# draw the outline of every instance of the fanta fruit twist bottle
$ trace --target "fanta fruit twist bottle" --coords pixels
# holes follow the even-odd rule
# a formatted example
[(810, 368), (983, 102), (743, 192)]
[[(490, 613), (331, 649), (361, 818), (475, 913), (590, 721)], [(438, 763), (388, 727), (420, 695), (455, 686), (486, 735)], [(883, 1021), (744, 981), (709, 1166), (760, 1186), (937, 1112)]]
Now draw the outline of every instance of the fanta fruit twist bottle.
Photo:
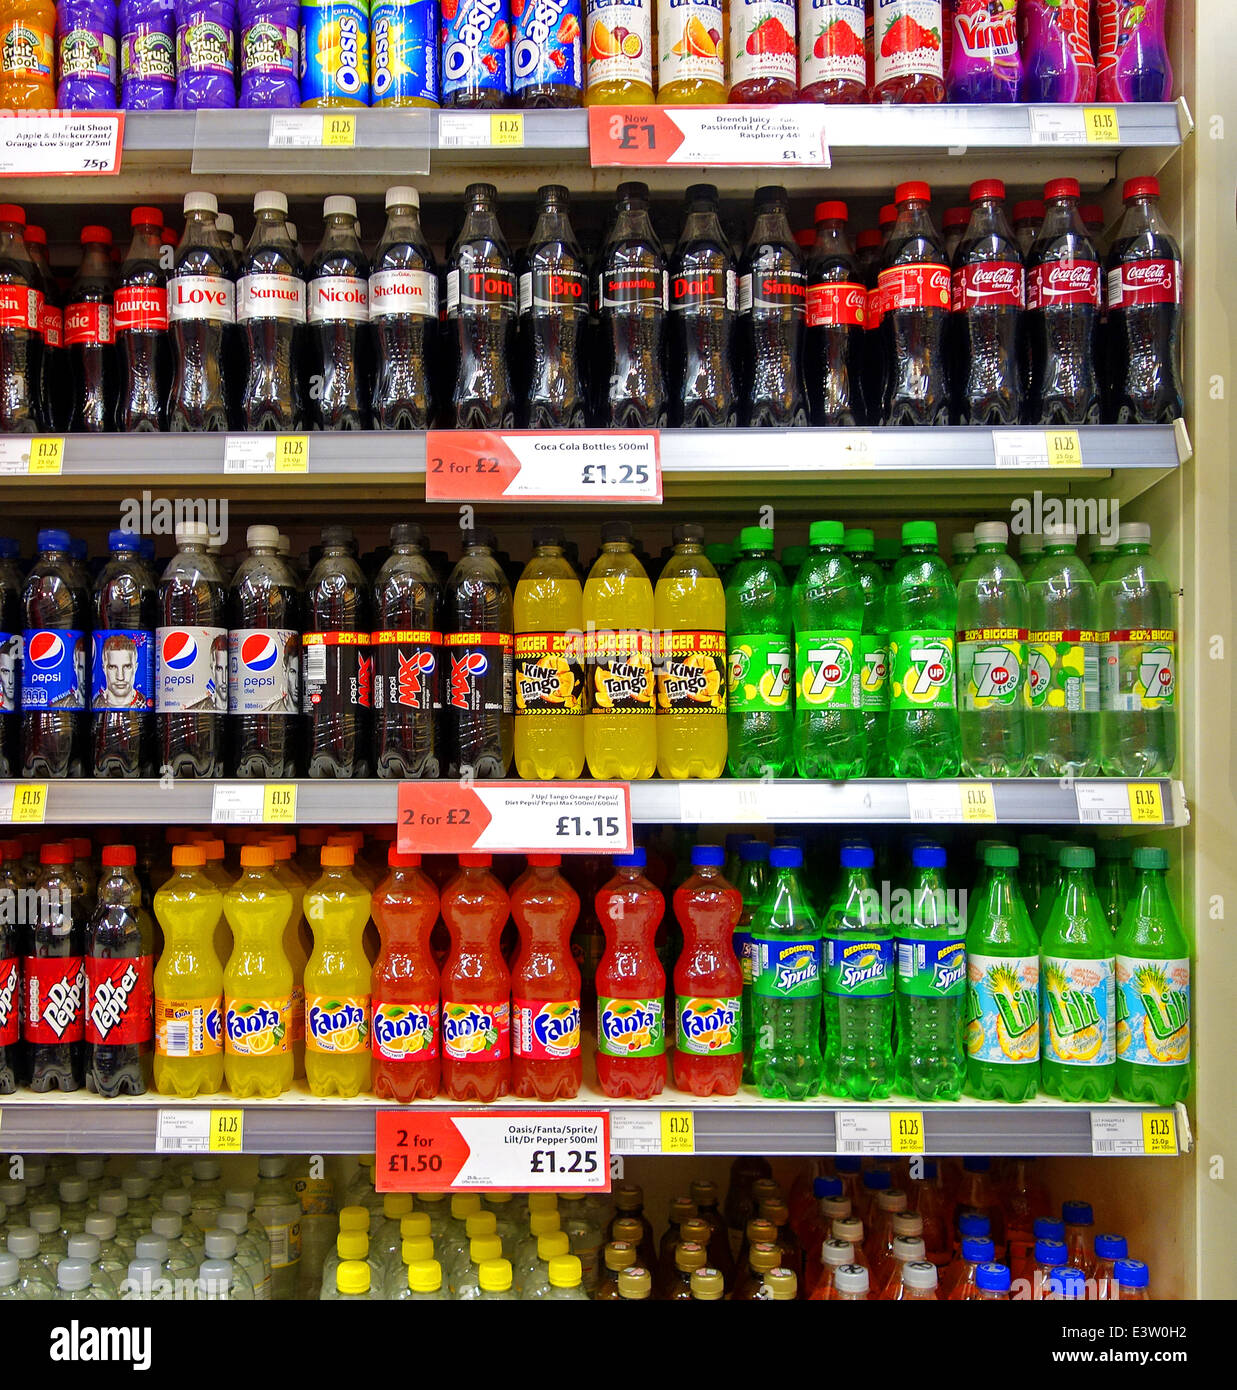
[(490, 854), (460, 854), (459, 870), (442, 891), (441, 909), (452, 943), (442, 971), (443, 1091), (450, 1100), (489, 1103), (509, 1092), (511, 1077), (510, 1036), (510, 976), (500, 950), (499, 939), (509, 913), (508, 894), (490, 870)]
[[(291, 1032), (294, 1062), (294, 1077), (305, 1076), (305, 1006), (304, 977), (309, 955), (310, 933), (303, 916), (303, 898), (310, 878), (303, 877), (293, 858), (296, 848), (296, 836), (291, 833), (281, 835), (265, 836), (259, 842), (270, 845), (275, 854), (274, 875), (293, 896), (293, 910), (283, 936), (283, 947), (293, 971), (293, 1010)], [(221, 857), (223, 848), (219, 841), (208, 841), (206, 846), (218, 845)]]

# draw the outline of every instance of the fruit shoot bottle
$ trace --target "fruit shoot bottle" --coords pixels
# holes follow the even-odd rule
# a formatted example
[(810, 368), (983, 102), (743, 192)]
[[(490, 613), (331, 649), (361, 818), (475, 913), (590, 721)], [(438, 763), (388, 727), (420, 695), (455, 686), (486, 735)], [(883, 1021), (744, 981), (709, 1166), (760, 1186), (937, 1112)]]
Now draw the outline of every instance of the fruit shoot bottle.
[(653, 0), (584, 0), (585, 20), (586, 105), (644, 105), (653, 103)]
[(838, 104), (865, 103), (869, 97), (865, 48), (865, 0), (799, 0), (798, 28), (800, 100)]
[(728, 100), (732, 103), (787, 103), (795, 100), (798, 83), (795, 0), (729, 0), (730, 90)]
[(658, 7), (658, 102), (662, 104), (686, 104), (719, 105), (725, 101), (725, 23), (722, 0), (682, 0), (677, 4), (664, 0)]
[(510, 977), (498, 943), (509, 913), (508, 893), (490, 870), (492, 860), (489, 854), (460, 854), (458, 871), (441, 892), (441, 912), (451, 937), (451, 948), (442, 970), (442, 1092), (451, 1100), (489, 1103), (508, 1093), (510, 1086)]
[(354, 856), (351, 846), (328, 843), (321, 851), (322, 876), (306, 891), (303, 909), (314, 939), (314, 950), (305, 969), (306, 1038), (306, 1077), (312, 1095), (351, 1097), (370, 1089), (372, 1065), (370, 1041), (371, 968), (361, 939), (370, 914), (370, 894), (352, 871)]

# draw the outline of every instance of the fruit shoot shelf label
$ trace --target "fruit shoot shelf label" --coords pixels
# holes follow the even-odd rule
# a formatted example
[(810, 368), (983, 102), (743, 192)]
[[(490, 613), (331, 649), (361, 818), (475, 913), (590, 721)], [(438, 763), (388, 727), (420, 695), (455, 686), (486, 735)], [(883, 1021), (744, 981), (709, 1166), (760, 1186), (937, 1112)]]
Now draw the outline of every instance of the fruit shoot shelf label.
[(399, 850), (412, 853), (523, 852), (584, 852), (613, 854), (630, 852), (633, 844), (629, 786), (623, 783), (433, 782), (403, 781), (399, 784), (397, 827)]
[(521, 501), (660, 503), (663, 495), (658, 431), (429, 431), (426, 441), (426, 501), (458, 502)]
[(826, 135), (826, 109), (812, 104), (789, 106), (759, 106), (593, 107), (589, 109), (589, 148), (592, 167), (646, 167), (662, 165), (707, 165), (734, 167), (830, 167), (831, 161)]
[(123, 113), (71, 114), (55, 110), (23, 113), (9, 113), (0, 118), (0, 177), (103, 176), (120, 173), (125, 117)]

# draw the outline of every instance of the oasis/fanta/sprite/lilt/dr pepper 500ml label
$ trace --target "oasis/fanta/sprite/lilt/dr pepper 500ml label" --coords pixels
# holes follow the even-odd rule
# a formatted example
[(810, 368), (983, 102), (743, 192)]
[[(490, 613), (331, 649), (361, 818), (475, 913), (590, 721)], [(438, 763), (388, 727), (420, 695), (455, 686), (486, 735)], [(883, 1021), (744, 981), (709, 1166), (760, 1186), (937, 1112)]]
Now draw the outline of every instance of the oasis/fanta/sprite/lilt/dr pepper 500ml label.
[(368, 6), (351, 0), (304, 0), (301, 6), (301, 96), (303, 105), (370, 105), (370, 19)]
[(511, 62), (511, 25), (507, 0), (442, 0), (443, 37), (441, 61), (442, 100), (444, 106), (501, 106), (512, 89)]
[(372, 105), (437, 105), (439, 98), (438, 60), (438, 7), (434, 0), (374, 0), (371, 10), (370, 30), (372, 54)]

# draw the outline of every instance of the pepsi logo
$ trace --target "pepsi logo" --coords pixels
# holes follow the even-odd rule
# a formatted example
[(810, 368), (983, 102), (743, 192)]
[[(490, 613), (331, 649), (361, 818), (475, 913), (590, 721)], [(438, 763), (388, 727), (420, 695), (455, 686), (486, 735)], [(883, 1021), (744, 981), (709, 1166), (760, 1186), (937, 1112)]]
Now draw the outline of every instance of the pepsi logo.
[(65, 648), (63, 640), (56, 632), (42, 631), (31, 637), (26, 647), (26, 658), (35, 668), (45, 670), (53, 669), (63, 661)]
[(278, 660), (279, 652), (277, 643), (269, 634), (255, 633), (243, 639), (240, 654), (242, 664), (249, 670), (257, 672), (267, 672)]
[(465, 669), (470, 673), (476, 675), (484, 674), (488, 668), (488, 660), (483, 652), (473, 652), (468, 654), (465, 660)]
[(189, 632), (174, 630), (164, 637), (162, 647), (161, 658), (164, 665), (173, 670), (183, 670), (192, 666), (198, 654), (197, 642)]

